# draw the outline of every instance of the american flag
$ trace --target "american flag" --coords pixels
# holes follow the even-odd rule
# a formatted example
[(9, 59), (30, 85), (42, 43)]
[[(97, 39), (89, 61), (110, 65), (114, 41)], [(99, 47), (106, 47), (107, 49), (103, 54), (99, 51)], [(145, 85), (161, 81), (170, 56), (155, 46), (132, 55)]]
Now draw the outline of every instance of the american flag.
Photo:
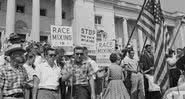
[(167, 40), (166, 42), (167, 36), (167, 32), (163, 25), (164, 21), (164, 16), (163, 18), (162, 10), (160, 4), (160, 0), (148, 0), (144, 7), (144, 9), (139, 20), (138, 21), (138, 28), (142, 30), (145, 35), (149, 38), (155, 43), (154, 56), (154, 65), (155, 69), (154, 74), (154, 79), (155, 83), (156, 83), (160, 86), (163, 91), (167, 89), (169, 85), (169, 75), (167, 66), (165, 56), (166, 50), (166, 46)]

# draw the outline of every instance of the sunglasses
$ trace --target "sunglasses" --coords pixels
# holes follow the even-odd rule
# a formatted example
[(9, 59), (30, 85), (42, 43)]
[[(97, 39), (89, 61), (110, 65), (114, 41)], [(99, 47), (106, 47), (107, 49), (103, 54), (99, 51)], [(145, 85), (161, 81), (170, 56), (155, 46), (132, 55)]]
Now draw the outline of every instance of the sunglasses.
[(50, 57), (56, 57), (56, 54), (49, 54)]
[(79, 56), (80, 55), (81, 56), (85, 54), (82, 53), (77, 53), (75, 54)]
[(29, 56), (28, 55), (29, 59), (31, 59), (35, 56)]

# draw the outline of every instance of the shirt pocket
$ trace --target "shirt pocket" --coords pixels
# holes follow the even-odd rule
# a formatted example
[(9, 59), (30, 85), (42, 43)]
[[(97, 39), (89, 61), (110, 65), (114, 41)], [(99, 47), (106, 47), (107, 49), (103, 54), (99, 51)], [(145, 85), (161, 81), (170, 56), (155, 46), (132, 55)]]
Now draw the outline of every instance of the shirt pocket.
[(12, 71), (10, 71), (5, 74), (7, 74), (5, 80), (6, 85), (7, 83), (7, 88), (10, 89), (8, 88), (13, 88), (14, 86), (18, 81), (18, 79), (17, 74)]

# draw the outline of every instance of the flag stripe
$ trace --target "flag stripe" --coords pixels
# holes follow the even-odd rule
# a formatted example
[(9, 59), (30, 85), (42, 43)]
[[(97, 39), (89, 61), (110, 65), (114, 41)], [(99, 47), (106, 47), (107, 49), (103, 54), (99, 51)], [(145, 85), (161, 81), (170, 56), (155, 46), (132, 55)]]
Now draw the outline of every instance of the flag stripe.
[(164, 82), (161, 82), (164, 80), (166, 73), (167, 75), (166, 62), (164, 58), (162, 64), (158, 64), (161, 65), (159, 74), (161, 75), (158, 77), (158, 82), (160, 85)]
[[(163, 71), (164, 70), (165, 58), (159, 60), (159, 59), (158, 57), (158, 62), (156, 63), (155, 64), (154, 66), (157, 66), (155, 71), (157, 71), (155, 73), (156, 77), (156, 81), (158, 81), (161, 75), (161, 74)], [(157, 64), (159, 65), (155, 65)]]
[(150, 34), (142, 27), (138, 27), (143, 33), (153, 41), (155, 40), (154, 36)]
[[(164, 75), (165, 76), (161, 79), (163, 79), (160, 86), (164, 86), (166, 82), (164, 81), (167, 81), (169, 78), (168, 72), (169, 73), (167, 69), (166, 68), (166, 73), (163, 73)], [(167, 67), (167, 64), (165, 64), (166, 66), (164, 67)]]
[(146, 19), (144, 20), (150, 22), (150, 24), (152, 24), (154, 28), (155, 24), (155, 23), (153, 19), (153, 18), (144, 13), (143, 13), (141, 17), (141, 19)]
[[(146, 18), (142, 19), (138, 22), (141, 22), (141, 23), (152, 31), (153, 34), (155, 31), (154, 26), (155, 28), (154, 24), (151, 24), (148, 20), (147, 22)], [(138, 23), (138, 24), (139, 24), (140, 23)]]
[[(160, 38), (160, 35), (163, 35), (161, 33), (161, 29), (158, 29), (158, 34), (157, 32), (155, 39), (156, 39), (155, 42), (156, 40), (155, 45), (155, 50), (157, 50), (157, 48), (158, 44), (162, 41), (160, 40), (164, 40)], [(159, 26), (158, 28), (160, 28)]]
[(146, 18), (148, 18), (153, 22), (154, 22), (154, 18), (153, 14), (152, 14), (146, 10), (144, 10), (142, 15), (147, 16), (149, 16)]

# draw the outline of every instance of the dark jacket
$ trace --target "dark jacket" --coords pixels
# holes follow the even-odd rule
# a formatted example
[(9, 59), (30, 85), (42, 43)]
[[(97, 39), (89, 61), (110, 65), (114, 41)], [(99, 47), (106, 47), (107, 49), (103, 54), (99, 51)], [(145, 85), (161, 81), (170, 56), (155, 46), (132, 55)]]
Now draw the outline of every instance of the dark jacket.
[(140, 58), (140, 62), (139, 62), (141, 65), (141, 69), (144, 71), (149, 70), (151, 66), (152, 68), (154, 65), (154, 56), (149, 54), (149, 53), (145, 51), (144, 54), (142, 54)]

